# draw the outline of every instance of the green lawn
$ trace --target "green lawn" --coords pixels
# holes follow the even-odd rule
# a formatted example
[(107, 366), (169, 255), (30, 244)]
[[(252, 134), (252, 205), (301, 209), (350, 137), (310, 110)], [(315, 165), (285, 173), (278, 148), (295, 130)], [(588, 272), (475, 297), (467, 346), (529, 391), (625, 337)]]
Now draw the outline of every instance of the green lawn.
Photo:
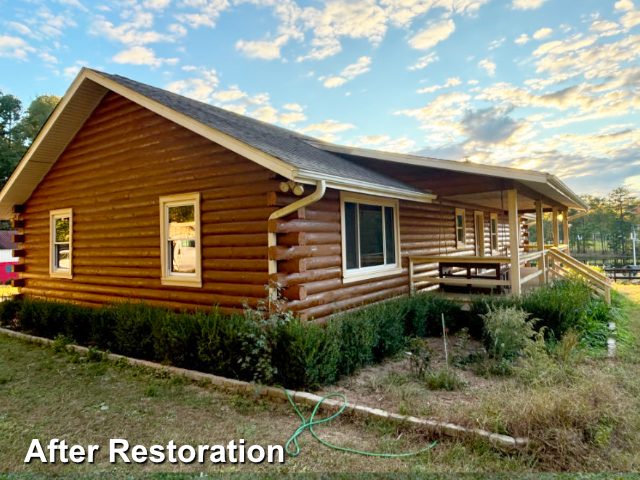
[[(608, 419), (592, 438), (574, 442), (578, 452), (555, 452), (542, 449), (511, 454), (501, 453), (484, 443), (443, 441), (428, 453), (408, 458), (371, 458), (331, 450), (319, 444), (306, 432), (300, 437), (301, 455), (295, 458), (288, 457), (284, 465), (253, 464), (218, 466), (210, 464), (110, 464), (106, 453), (110, 438), (125, 438), (133, 445), (165, 445), (172, 439), (177, 445), (224, 444), (243, 437), (248, 445), (284, 444), (301, 422), (289, 405), (276, 405), (226, 393), (174, 377), (159, 376), (153, 372), (106, 362), (87, 362), (47, 348), (0, 336), (0, 470), (7, 472), (114, 472), (125, 474), (148, 472), (395, 472), (530, 472), (543, 470), (632, 471), (639, 469), (640, 425), (640, 356), (631, 348), (614, 362), (602, 359), (588, 364), (587, 368), (594, 372), (593, 383), (607, 379), (606, 385), (615, 385), (621, 393), (615, 399), (625, 403), (615, 410), (621, 417)], [(331, 443), (362, 450), (400, 453), (424, 448), (434, 439), (427, 434), (385, 423), (344, 416), (329, 425), (316, 428)], [(36, 460), (30, 465), (22, 463), (33, 438), (46, 442), (53, 438), (65, 439), (68, 445), (102, 445), (95, 464), (42, 464)], [(583, 435), (579, 425), (572, 426), (561, 420), (554, 435)], [(635, 332), (640, 325), (640, 308), (635, 304), (629, 307)], [(524, 388), (509, 398), (522, 403), (531, 392)], [(541, 411), (551, 429), (555, 428), (553, 411)], [(515, 402), (512, 409), (499, 405), (505, 415), (517, 415)], [(625, 287), (640, 301), (640, 287)], [(575, 394), (585, 393), (582, 381), (575, 386)], [(607, 406), (602, 406), (603, 413), (613, 411)], [(563, 454), (574, 459), (565, 463)]]

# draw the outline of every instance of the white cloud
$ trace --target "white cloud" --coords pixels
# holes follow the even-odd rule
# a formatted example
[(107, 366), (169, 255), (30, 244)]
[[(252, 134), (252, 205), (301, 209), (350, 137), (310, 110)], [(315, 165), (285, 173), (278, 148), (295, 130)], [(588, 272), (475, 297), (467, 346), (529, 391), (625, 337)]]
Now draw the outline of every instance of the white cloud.
[(285, 125), (292, 125), (299, 122), (307, 120), (307, 117), (303, 113), (297, 112), (289, 112), (291, 113), (280, 114), (278, 118), (279, 122)]
[(175, 42), (177, 38), (182, 36), (187, 32), (183, 29), (177, 29), (173, 26), (170, 26), (170, 34), (161, 33), (151, 29), (153, 25), (153, 15), (142, 12), (135, 12), (131, 17), (132, 21), (123, 23), (117, 26), (100, 16), (90, 26), (88, 31), (91, 34), (104, 37), (111, 41), (121, 42), (128, 45), (143, 45), (151, 43), (166, 42)]
[(342, 123), (336, 120), (327, 120), (322, 122), (314, 124), (305, 127), (300, 131), (305, 132), (319, 132), (325, 134), (333, 134), (345, 131), (356, 127), (352, 124), (346, 123)]
[(180, 94), (199, 101), (207, 102), (211, 101), (213, 92), (217, 89), (219, 82), (216, 71), (212, 69), (207, 69), (202, 67), (188, 66), (183, 66), (182, 70), (189, 72), (195, 72), (199, 76), (186, 79), (174, 81), (164, 87), (168, 90)]
[(83, 67), (88, 65), (88, 63), (84, 61), (76, 61), (73, 66), (68, 67), (64, 68), (62, 73), (65, 78), (72, 78), (76, 76), (82, 68)]
[(427, 50), (432, 48), (440, 42), (448, 38), (455, 30), (455, 25), (453, 20), (449, 19), (431, 25), (410, 39), (409, 44), (412, 48), (420, 50)]
[(35, 49), (29, 45), (26, 41), (21, 38), (4, 35), (0, 35), (0, 57), (13, 58), (21, 60), (26, 60), (29, 53), (35, 52)]
[(533, 38), (537, 40), (540, 40), (548, 36), (553, 33), (553, 29), (546, 27), (538, 30), (533, 34)]
[(171, 2), (173, 0), (144, 0), (143, 3), (144, 6), (155, 10), (162, 10), (168, 6)]
[(349, 79), (367, 72), (370, 70), (371, 58), (366, 56), (364, 56), (359, 58), (356, 62), (347, 66), (341, 73), (341, 75)]
[(259, 108), (249, 113), (249, 115), (259, 120), (270, 123), (274, 123), (278, 121), (277, 110), (270, 106), (264, 106)]
[(28, 36), (34, 36), (34, 35), (30, 28), (18, 22), (14, 22), (12, 21), (7, 23), (8, 27), (17, 32), (18, 34)]
[(55, 64), (59, 63), (58, 59), (54, 56), (46, 52), (38, 52), (38, 57), (48, 64)]
[(155, 56), (155, 52), (151, 48), (140, 46), (134, 46), (129, 49), (122, 51), (115, 55), (112, 59), (115, 62), (120, 64), (147, 65), (154, 67), (158, 67), (164, 64), (175, 64), (180, 60), (176, 58), (159, 58)]
[(506, 37), (502, 37), (502, 38), (498, 40), (492, 41), (488, 49), (491, 50), (498, 48), (503, 45), (506, 39)]
[(631, 11), (635, 9), (634, 4), (632, 1), (628, 0), (621, 0), (615, 3), (615, 10), (618, 11)]
[(329, 77), (325, 79), (325, 77), (320, 77), (324, 80), (323, 85), (327, 88), (335, 88), (341, 86), (347, 82), (348, 81), (344, 78), (340, 77)]
[(513, 0), (513, 8), (518, 9), (527, 10), (532, 9), (536, 9), (543, 5), (547, 0)]
[(349, 65), (343, 69), (339, 76), (320, 77), (319, 80), (323, 81), (323, 85), (327, 88), (335, 88), (341, 86), (352, 79), (369, 71), (370, 70), (371, 58), (366, 56), (362, 56), (354, 63)]
[(303, 107), (300, 105), (296, 103), (290, 103), (284, 105), (283, 108), (287, 110), (297, 112), (301, 112), (303, 111)]
[(484, 59), (478, 63), (478, 66), (482, 68), (487, 72), (489, 76), (494, 76), (495, 74), (496, 69), (496, 65), (494, 62), (487, 60), (489, 59)]
[(408, 67), (409, 70), (419, 70), (424, 68), (430, 64), (434, 62), (439, 60), (439, 57), (433, 52), (425, 56), (419, 58), (416, 63)]
[(281, 48), (288, 42), (289, 38), (287, 35), (283, 35), (272, 41), (250, 41), (238, 40), (236, 43), (236, 50), (242, 51), (247, 56), (250, 58), (258, 58), (268, 60), (280, 58), (281, 54)]
[(522, 33), (514, 42), (519, 45), (523, 45), (527, 43), (530, 40), (528, 36), (529, 35)]
[(590, 26), (589, 30), (597, 33), (601, 36), (610, 36), (615, 35), (622, 32), (620, 25), (614, 22), (609, 21), (605, 20), (597, 20)]
[(441, 89), (460, 85), (462, 83), (458, 77), (448, 78), (444, 85), (436, 85), (428, 87), (423, 88), (418, 90), (418, 93), (422, 94), (423, 93), (431, 93)]
[(198, 11), (195, 13), (182, 13), (175, 15), (175, 18), (181, 22), (187, 24), (193, 28), (205, 27), (214, 28), (217, 20), (222, 12), (231, 6), (227, 0), (181, 0), (182, 7), (187, 8), (193, 8)]
[(239, 88), (234, 86), (230, 90), (222, 91), (218, 91), (211, 95), (212, 98), (221, 102), (225, 103), (239, 100), (248, 96), (245, 92), (241, 91)]
[(630, 11), (623, 16), (620, 20), (623, 26), (627, 29), (629, 29), (637, 25), (640, 25), (640, 11), (634, 10), (635, 11)]

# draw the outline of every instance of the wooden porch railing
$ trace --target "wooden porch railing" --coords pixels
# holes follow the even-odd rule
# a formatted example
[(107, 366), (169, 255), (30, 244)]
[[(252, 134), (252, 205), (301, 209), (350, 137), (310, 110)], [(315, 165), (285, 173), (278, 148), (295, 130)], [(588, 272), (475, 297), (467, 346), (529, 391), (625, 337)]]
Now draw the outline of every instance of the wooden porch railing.
[[(562, 278), (568, 275), (578, 275), (587, 281), (595, 293), (602, 295), (607, 303), (611, 302), (610, 279), (588, 267), (562, 251), (567, 249), (566, 245), (547, 248), (542, 251), (536, 251), (518, 255), (518, 264), (523, 265), (532, 261), (536, 261), (538, 265), (538, 270), (523, 277), (514, 278), (512, 274), (508, 280), (501, 279), (500, 273), (502, 265), (511, 264), (512, 258), (508, 256), (485, 257), (471, 256), (409, 256), (409, 273), (410, 287), (412, 292), (435, 285), (494, 287), (499, 290), (503, 287), (511, 287), (511, 292), (515, 291), (514, 285), (517, 281), (520, 287), (536, 278), (541, 277), (540, 285), (552, 278)], [(433, 265), (437, 267), (441, 262), (450, 266), (458, 266), (459, 272), (451, 276), (434, 276), (432, 272), (426, 272), (416, 273), (416, 265)], [(479, 268), (483, 268), (496, 271), (495, 278), (491, 278), (487, 275), (469, 275), (469, 268), (475, 265)], [(516, 290), (521, 292), (521, 287)]]
[(549, 268), (550, 275), (557, 278), (562, 278), (568, 275), (576, 275), (582, 278), (588, 282), (593, 290), (604, 297), (605, 301), (609, 304), (611, 303), (611, 280), (606, 276), (592, 269), (557, 248), (553, 247), (548, 250), (549, 259), (553, 262)]

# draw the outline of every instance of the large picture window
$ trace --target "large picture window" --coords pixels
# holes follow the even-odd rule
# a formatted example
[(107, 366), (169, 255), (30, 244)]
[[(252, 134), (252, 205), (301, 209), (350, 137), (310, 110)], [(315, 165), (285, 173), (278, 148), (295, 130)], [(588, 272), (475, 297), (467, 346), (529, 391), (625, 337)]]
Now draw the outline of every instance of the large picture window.
[(73, 216), (72, 209), (62, 209), (58, 210), (50, 211), (50, 276), (62, 278), (72, 278), (72, 248), (73, 226)]
[(176, 285), (201, 286), (200, 208), (200, 197), (198, 193), (160, 197), (161, 235), (162, 283), (166, 285)]
[(400, 257), (398, 226), (398, 204), (396, 200), (390, 200), (354, 194), (343, 194), (341, 199), (342, 209), (343, 269), (343, 276), (345, 281), (362, 279), (391, 274), (395, 270), (400, 270), (399, 255)]

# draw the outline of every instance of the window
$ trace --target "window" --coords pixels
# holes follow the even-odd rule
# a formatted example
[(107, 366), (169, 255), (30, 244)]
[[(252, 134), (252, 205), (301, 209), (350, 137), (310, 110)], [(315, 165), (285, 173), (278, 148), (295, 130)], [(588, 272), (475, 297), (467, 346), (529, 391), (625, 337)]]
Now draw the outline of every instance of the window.
[(161, 281), (163, 285), (186, 286), (202, 287), (201, 274), (200, 218), (200, 193), (176, 195), (160, 198), (161, 250), (161, 258), (162, 274)]
[(498, 215), (495, 213), (491, 213), (490, 218), (490, 226), (491, 246), (492, 250), (499, 250), (498, 226)]
[(342, 227), (343, 273), (344, 281), (354, 281), (392, 274), (401, 271), (399, 258), (400, 254), (398, 227), (398, 200), (391, 200), (355, 194), (343, 194), (341, 198), (342, 216)]
[(58, 210), (50, 211), (50, 276), (62, 278), (72, 278), (72, 247), (73, 225), (73, 218), (72, 209), (62, 209)]
[(455, 219), (456, 241), (456, 248), (458, 248), (465, 245), (466, 239), (465, 216), (465, 209), (455, 208)]

